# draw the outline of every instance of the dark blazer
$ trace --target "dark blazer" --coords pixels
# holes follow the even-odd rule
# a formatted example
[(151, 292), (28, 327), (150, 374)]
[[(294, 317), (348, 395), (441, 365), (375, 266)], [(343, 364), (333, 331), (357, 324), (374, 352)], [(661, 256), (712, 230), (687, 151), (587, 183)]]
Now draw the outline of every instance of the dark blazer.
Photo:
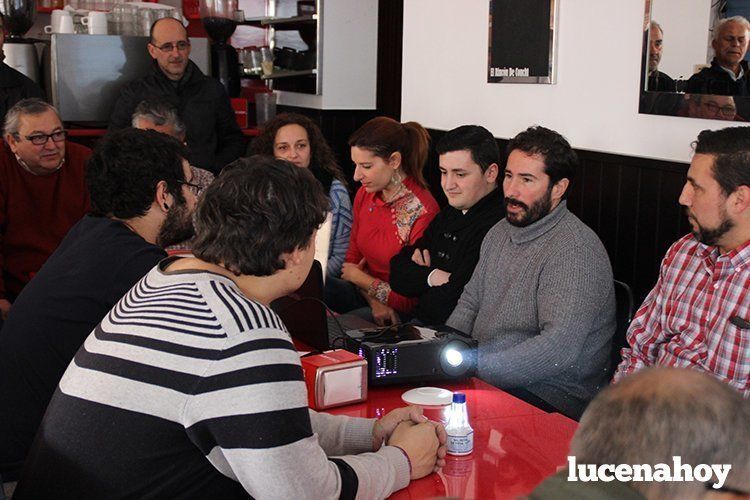
[(703, 94), (724, 95), (741, 96), (745, 97), (750, 96), (750, 74), (747, 62), (743, 61), (741, 63), (745, 75), (740, 79), (735, 82), (728, 73), (719, 66), (715, 58), (711, 63), (711, 67), (705, 68), (691, 76), (687, 83), (686, 93), (693, 94)]
[[(504, 217), (504, 210), (501, 189), (497, 188), (478, 202), (465, 214), (450, 206), (445, 207), (430, 224), (423, 235), (414, 245), (405, 247), (391, 259), (390, 284), (393, 290), (408, 297), (419, 297), (419, 302), (413, 314), (426, 325), (443, 325), (454, 309), (465, 285), (470, 279), (478, 261), (481, 244), (488, 230)], [(429, 287), (427, 280), (429, 274), (436, 268), (451, 273), (449, 282), (439, 287)], [(431, 261), (431, 267), (420, 266), (414, 263), (411, 258), (416, 248), (429, 250)]]
[(36, 97), (44, 100), (45, 96), (41, 88), (32, 80), (3, 62), (0, 62), (0, 124), (4, 119), (5, 115), (9, 109), (19, 101), (28, 98)]

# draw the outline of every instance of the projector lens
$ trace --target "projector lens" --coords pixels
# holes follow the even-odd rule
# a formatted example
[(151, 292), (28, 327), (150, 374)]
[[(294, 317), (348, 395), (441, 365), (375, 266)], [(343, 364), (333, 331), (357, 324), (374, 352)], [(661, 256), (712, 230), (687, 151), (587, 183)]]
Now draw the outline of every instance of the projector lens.
[(453, 348), (445, 350), (445, 358), (448, 364), (454, 367), (458, 367), (463, 361), (463, 356), (460, 351)]

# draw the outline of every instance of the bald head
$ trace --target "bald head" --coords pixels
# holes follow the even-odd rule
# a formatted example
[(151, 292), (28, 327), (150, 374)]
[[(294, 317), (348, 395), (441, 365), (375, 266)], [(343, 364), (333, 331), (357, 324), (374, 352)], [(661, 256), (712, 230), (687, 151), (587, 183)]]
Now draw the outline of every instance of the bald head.
[[(641, 371), (602, 391), (591, 403), (584, 414), (571, 444), (571, 454), (576, 456), (579, 463), (602, 464), (645, 464), (672, 463), (673, 457), (680, 456), (684, 464), (733, 464), (726, 485), (745, 490), (750, 489), (750, 449), (747, 445), (750, 440), (750, 401), (746, 400), (734, 389), (710, 375), (698, 371), (672, 368), (650, 368)], [(702, 484), (690, 482), (676, 483), (631, 483), (648, 496), (683, 498), (701, 496), (705, 490)]]
[(161, 71), (171, 80), (177, 81), (182, 78), (188, 65), (190, 52), (190, 45), (185, 28), (179, 20), (172, 18), (164, 18), (156, 21), (151, 28), (151, 39), (148, 46), (149, 53), (156, 61)]

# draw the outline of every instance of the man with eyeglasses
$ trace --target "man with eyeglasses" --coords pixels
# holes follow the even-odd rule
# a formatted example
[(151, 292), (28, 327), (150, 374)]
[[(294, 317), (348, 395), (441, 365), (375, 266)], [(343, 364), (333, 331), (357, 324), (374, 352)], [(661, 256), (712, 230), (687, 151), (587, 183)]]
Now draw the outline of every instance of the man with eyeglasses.
[(733, 120), (744, 121), (737, 114), (737, 108), (733, 96), (712, 95), (690, 94), (687, 99), (687, 114), (689, 117), (720, 120), (735, 121)]
[(86, 162), (91, 152), (88, 148), (66, 141), (66, 133), (56, 110), (53, 106), (38, 99), (27, 99), (17, 103), (6, 114), (4, 128), (4, 143), (0, 144), (0, 266), (2, 273), (0, 284), (0, 326), (6, 317), (14, 300), (55, 249), (67, 232), (89, 210), (89, 198), (84, 179)]
[(193, 181), (191, 168), (185, 159), (186, 148), (173, 138), (153, 131), (126, 129), (111, 134), (100, 142), (89, 160), (86, 180), (91, 196), (92, 213), (82, 218), (70, 231), (39, 272), (18, 297), (0, 334), (0, 472), (3, 480), (16, 480), (48, 403), (64, 371), (86, 337), (125, 293), (166, 255), (164, 247), (191, 238), (193, 234), (192, 216), (198, 187)]
[(219, 81), (203, 74), (190, 59), (190, 42), (184, 27), (177, 19), (165, 18), (155, 22), (151, 29), (151, 39), (148, 45), (148, 52), (154, 60), (153, 66), (147, 75), (124, 86), (110, 118), (109, 129), (115, 130), (130, 126), (133, 114), (138, 104), (145, 100), (167, 102), (176, 109), (186, 126), (186, 141), (189, 151), (189, 160), (192, 165), (217, 173), (227, 164), (240, 157), (245, 151), (244, 137), (238, 125), (227, 94)]

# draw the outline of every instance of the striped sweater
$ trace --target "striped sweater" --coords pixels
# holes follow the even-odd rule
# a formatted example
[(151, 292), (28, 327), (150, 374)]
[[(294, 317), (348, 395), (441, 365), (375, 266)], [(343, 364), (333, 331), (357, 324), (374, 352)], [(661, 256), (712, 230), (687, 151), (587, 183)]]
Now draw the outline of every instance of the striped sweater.
[(41, 498), (52, 496), (87, 498), (189, 498), (200, 497), (233, 498), (381, 498), (409, 484), (408, 463), (400, 450), (386, 445), (376, 453), (362, 453), (372, 449), (372, 420), (318, 414), (309, 410), (299, 357), (281, 320), (269, 308), (246, 298), (230, 279), (208, 272), (163, 272), (169, 258), (151, 271), (123, 297), (86, 340), (63, 377), (47, 411), (14, 498)]

